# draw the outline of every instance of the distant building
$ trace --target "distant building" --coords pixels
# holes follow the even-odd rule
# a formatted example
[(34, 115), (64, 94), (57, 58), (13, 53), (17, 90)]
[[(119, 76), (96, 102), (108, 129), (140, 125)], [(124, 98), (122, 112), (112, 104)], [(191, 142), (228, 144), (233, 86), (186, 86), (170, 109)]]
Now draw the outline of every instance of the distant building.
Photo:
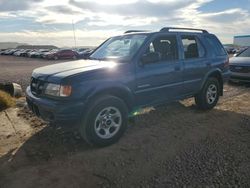
[(18, 49), (57, 49), (58, 47), (51, 45), (21, 45), (16, 47)]
[(234, 45), (241, 46), (250, 46), (250, 35), (243, 35), (239, 36), (234, 36)]

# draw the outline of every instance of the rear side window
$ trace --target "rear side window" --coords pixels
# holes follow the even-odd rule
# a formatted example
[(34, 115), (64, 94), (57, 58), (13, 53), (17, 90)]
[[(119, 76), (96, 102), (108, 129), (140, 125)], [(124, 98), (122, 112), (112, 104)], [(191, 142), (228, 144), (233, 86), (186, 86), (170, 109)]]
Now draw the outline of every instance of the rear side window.
[(194, 36), (182, 36), (182, 42), (184, 49), (185, 60), (186, 59), (200, 58), (205, 56), (205, 50), (204, 48), (198, 39)]
[(161, 59), (162, 61), (166, 61), (177, 60), (178, 58), (177, 41), (176, 37), (174, 36), (160, 36), (162, 37), (158, 37), (151, 42), (146, 52), (146, 53), (151, 52), (156, 52), (160, 54), (161, 55)]
[(221, 56), (225, 55), (227, 54), (224, 48), (220, 42), (216, 37), (212, 35), (209, 35), (205, 37), (208, 42), (212, 48), (216, 55)]

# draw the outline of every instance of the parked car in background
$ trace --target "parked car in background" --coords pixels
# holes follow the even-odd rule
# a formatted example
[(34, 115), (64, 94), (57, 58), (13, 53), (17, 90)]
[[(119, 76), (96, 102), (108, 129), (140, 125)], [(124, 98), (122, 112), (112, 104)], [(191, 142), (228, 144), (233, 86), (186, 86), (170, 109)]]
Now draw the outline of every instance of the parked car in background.
[[(122, 136), (126, 129), (128, 116), (133, 114), (138, 108), (151, 106), (155, 106), (187, 98), (194, 97), (197, 105), (200, 109), (207, 110), (212, 109), (217, 104), (219, 97), (223, 95), (223, 83), (228, 80), (230, 75), (228, 55), (220, 42), (215, 35), (211, 34), (204, 30), (181, 28), (163, 28), (159, 31), (153, 32), (143, 32), (139, 31), (127, 32), (123, 35), (112, 37), (99, 46), (90, 56), (88, 60), (82, 60), (57, 64), (39, 68), (33, 71), (30, 85), (26, 90), (26, 97), (29, 108), (38, 116), (48, 121), (55, 122), (70, 122), (70, 126), (74, 122), (78, 123), (80, 132), (83, 138), (89, 143), (103, 146), (111, 144), (115, 142)], [(51, 55), (53, 59), (60, 51)]]
[(27, 49), (23, 50), (20, 54), (21, 57), (27, 57), (29, 52), (32, 50), (30, 49)]
[(35, 50), (28, 54), (28, 57), (35, 58), (41, 58), (43, 54), (50, 51), (50, 50), (45, 49), (41, 49), (39, 50)]
[(32, 55), (33, 54), (37, 52), (39, 50), (36, 49), (34, 49), (32, 50), (27, 53), (27, 57), (31, 57)]
[(228, 54), (234, 54), (235, 50), (236, 49), (232, 46), (224, 45), (224, 47)]
[(12, 55), (16, 56), (20, 56), (23, 51), (24, 53), (24, 49), (20, 49), (18, 50)]
[(36, 54), (36, 57), (41, 58), (42, 58), (44, 54), (49, 52), (52, 50), (50, 49), (43, 49), (39, 50)]
[(250, 47), (240, 53), (235, 56), (231, 58), (230, 59), (230, 70), (232, 74), (231, 73), (230, 81), (235, 82), (249, 82), (250, 84)]
[(47, 59), (49, 59), (47, 58), (51, 55), (49, 54), (55, 53), (60, 49), (53, 49), (47, 52), (45, 52), (42, 54), (42, 58)]
[(5, 49), (0, 49), (0, 54), (1, 56), (3, 52), (7, 50)]
[(52, 51), (45, 55), (45, 58), (48, 59), (52, 59), (56, 60), (61, 59), (77, 59), (78, 55), (79, 54), (75, 51), (70, 49), (61, 49), (63, 50), (58, 50)]
[(81, 59), (88, 59), (91, 54), (94, 50), (92, 49), (86, 49), (86, 50), (79, 52), (78, 53), (78, 58)]
[(74, 49), (78, 52), (83, 52), (87, 50), (89, 50), (89, 48), (77, 48), (79, 49)]
[(11, 49), (7, 50), (5, 53), (4, 51), (4, 55), (12, 55), (17, 51), (19, 50), (17, 49)]
[(6, 55), (6, 53), (10, 50), (8, 49), (1, 51), (0, 54), (2, 55)]

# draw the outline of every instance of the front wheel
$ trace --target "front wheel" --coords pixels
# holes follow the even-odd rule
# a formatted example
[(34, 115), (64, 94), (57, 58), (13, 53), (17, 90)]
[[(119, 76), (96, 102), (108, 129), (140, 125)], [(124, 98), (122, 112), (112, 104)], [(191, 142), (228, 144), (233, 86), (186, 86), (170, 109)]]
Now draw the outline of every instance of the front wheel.
[(195, 101), (198, 107), (199, 108), (205, 110), (209, 110), (216, 106), (217, 103), (219, 99), (219, 91), (220, 89), (218, 80), (215, 78), (208, 78), (208, 79), (205, 84), (203, 88), (195, 97)]
[(124, 102), (120, 99), (116, 97), (112, 96), (105, 96), (105, 97), (97, 99), (89, 108), (88, 112), (87, 112), (85, 117), (80, 125), (80, 131), (82, 136), (88, 143), (100, 146), (106, 146), (114, 143), (118, 141), (125, 131), (127, 127), (128, 110)]

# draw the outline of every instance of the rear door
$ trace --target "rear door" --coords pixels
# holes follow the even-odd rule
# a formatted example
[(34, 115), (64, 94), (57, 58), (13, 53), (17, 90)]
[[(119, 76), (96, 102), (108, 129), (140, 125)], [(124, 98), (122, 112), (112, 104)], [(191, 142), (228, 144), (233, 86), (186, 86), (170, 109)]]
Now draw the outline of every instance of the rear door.
[(145, 48), (144, 52), (142, 56), (146, 55), (148, 53), (153, 53), (155, 52), (160, 54), (161, 58), (159, 61), (145, 64), (139, 62), (136, 68), (136, 99), (137, 105), (141, 106), (153, 104), (160, 103), (170, 100), (179, 96), (182, 92), (182, 82), (183, 84), (182, 75), (182, 65), (179, 60), (178, 45), (176, 35), (172, 34), (166, 34), (155, 37), (149, 41)]
[(180, 36), (182, 43), (182, 51), (184, 68), (183, 75), (184, 88), (183, 88), (186, 95), (190, 95), (195, 93), (199, 90), (202, 83), (202, 80), (211, 67), (211, 62), (207, 59), (206, 55), (206, 51), (204, 46), (201, 42), (197, 35), (187, 34), (183, 35), (180, 35)]

